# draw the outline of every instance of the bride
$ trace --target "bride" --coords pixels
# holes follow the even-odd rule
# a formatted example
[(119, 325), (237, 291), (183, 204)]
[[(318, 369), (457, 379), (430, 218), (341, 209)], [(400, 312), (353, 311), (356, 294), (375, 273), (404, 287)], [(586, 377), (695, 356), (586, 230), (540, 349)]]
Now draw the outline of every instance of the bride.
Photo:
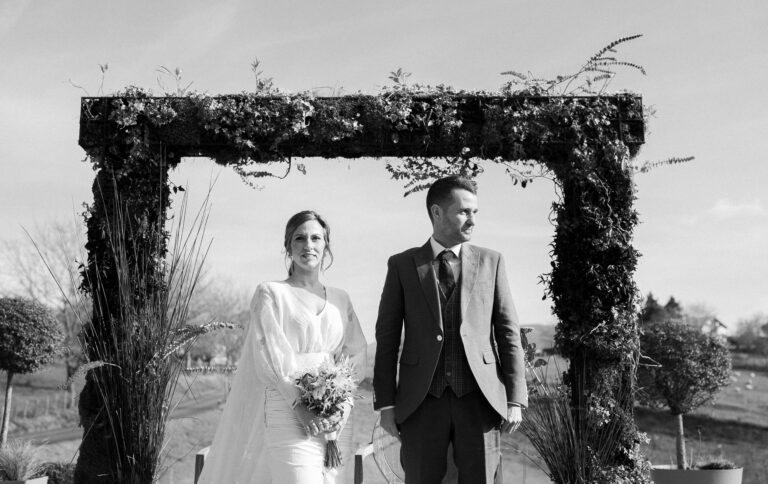
[(345, 355), (353, 357), (359, 378), (364, 372), (366, 342), (347, 293), (343, 290), (323, 285), (318, 278), (327, 258), (332, 263), (328, 223), (314, 211), (302, 211), (291, 217), (286, 226), (284, 244), (289, 264), (287, 280), (261, 283), (257, 288), (251, 304), (251, 317), (236, 375), (199, 481), (203, 484), (244, 484), (248, 483), (299, 484), (334, 484), (338, 470), (323, 468), (326, 441), (323, 434), (340, 430), (338, 442), (347, 463), (352, 446), (352, 429), (345, 425), (352, 402), (347, 407), (342, 422), (334, 423), (316, 416), (298, 401), (299, 390), (294, 384), (294, 375), (301, 370), (315, 367), (325, 360)]

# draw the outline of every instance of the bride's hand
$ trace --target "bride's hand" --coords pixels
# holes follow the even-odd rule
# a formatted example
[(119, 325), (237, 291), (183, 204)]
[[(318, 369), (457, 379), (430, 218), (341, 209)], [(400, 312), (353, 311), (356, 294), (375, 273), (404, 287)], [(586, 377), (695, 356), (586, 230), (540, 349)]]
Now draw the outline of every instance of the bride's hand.
[(352, 408), (352, 403), (342, 403), (342, 409), (339, 415), (334, 416), (329, 419), (330, 423), (332, 424), (332, 428), (325, 433), (336, 432), (340, 432), (345, 426), (350, 416)]
[(302, 404), (298, 404), (293, 408), (308, 436), (316, 436), (325, 433), (333, 432), (340, 429), (339, 425), (331, 423), (328, 419), (320, 417), (315, 414)]
[(297, 404), (293, 409), (302, 425), (308, 436), (313, 436), (318, 434), (320, 430), (316, 421), (317, 416), (303, 404)]

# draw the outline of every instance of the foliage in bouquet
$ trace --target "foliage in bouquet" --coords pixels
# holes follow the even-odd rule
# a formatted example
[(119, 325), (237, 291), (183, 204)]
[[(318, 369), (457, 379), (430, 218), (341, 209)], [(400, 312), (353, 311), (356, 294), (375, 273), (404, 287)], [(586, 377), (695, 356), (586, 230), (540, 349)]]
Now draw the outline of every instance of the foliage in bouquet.
[(326, 361), (317, 367), (304, 370), (300, 376), (296, 378), (296, 384), (301, 391), (300, 400), (310, 411), (324, 418), (342, 417), (343, 405), (354, 398), (357, 385), (355, 379), (355, 371), (354, 366), (348, 357), (343, 357), (337, 362)]

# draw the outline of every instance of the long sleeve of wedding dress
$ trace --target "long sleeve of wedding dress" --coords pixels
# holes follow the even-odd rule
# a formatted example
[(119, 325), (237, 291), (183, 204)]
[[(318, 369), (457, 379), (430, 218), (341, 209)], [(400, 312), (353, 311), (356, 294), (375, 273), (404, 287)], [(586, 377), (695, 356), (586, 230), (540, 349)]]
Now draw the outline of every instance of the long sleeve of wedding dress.
[(271, 385), (277, 389), (289, 405), (293, 407), (300, 393), (290, 374), (295, 371), (297, 366), (296, 357), (297, 352), (288, 339), (290, 332), (283, 328), (284, 318), (280, 318), (276, 312), (280, 309), (266, 286), (260, 285), (251, 303), (251, 318), (250, 329), (253, 334), (251, 344), (255, 360), (254, 368), (257, 378), (265, 385)]

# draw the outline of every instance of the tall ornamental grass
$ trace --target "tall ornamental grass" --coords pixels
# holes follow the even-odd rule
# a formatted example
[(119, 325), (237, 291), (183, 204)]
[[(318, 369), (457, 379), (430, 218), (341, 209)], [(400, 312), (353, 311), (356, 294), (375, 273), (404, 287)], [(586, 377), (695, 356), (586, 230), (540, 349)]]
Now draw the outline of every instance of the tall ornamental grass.
[[(209, 212), (207, 199), (188, 227), (186, 196), (182, 201), (173, 227), (171, 248), (163, 260), (148, 260), (139, 253), (136, 240), (141, 236), (142, 242), (164, 246), (167, 235), (163, 227), (137, 229), (130, 224), (126, 206), (116, 199), (116, 217), (107, 227), (111, 259), (103, 262), (117, 276), (116, 285), (107, 283), (99, 276), (108, 272), (103, 266), (87, 273), (97, 275), (86, 281), (93, 303), (93, 320), (83, 321), (83, 351), (90, 360), (80, 368), (79, 375), (87, 371), (86, 380), (97, 387), (99, 414), (90, 422), (83, 422), (86, 435), (96, 425), (107, 425), (111, 477), (106, 482), (140, 484), (155, 483), (164, 470), (162, 463), (166, 425), (172, 410), (171, 400), (185, 362), (180, 356), (198, 336), (220, 327), (233, 327), (230, 323), (214, 321), (198, 326), (187, 325), (188, 309), (210, 245), (203, 243)], [(80, 460), (95, 457), (80, 454)]]

